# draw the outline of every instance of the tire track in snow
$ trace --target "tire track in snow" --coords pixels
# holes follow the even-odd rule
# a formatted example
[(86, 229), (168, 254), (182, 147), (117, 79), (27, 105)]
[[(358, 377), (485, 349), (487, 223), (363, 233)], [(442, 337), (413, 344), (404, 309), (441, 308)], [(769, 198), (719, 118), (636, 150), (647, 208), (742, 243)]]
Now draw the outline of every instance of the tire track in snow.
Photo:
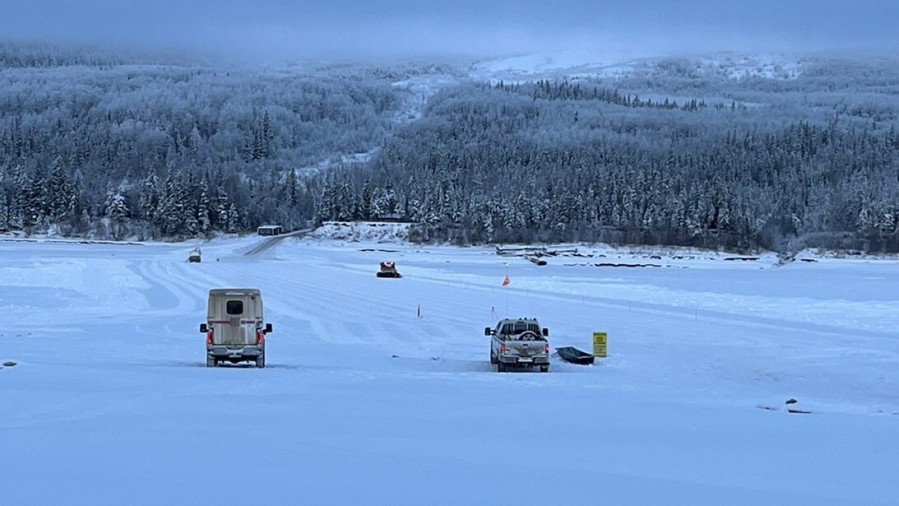
[[(179, 272), (175, 269), (170, 261), (152, 260), (148, 261), (142, 261), (136, 266), (137, 270), (151, 286), (150, 290), (159, 290), (174, 296), (174, 306), (167, 308), (159, 308), (155, 304), (153, 309), (146, 313), (158, 316), (174, 316), (183, 315), (197, 310), (199, 300), (195, 292), (185, 289), (185, 284), (192, 284), (190, 276), (185, 276), (183, 272)], [(158, 299), (158, 293), (153, 298)]]
[[(186, 275), (202, 295), (204, 303), (209, 289), (221, 287), (256, 287), (261, 289), (266, 309), (266, 320), (272, 322), (280, 335), (284, 326), (275, 315), (287, 316), (301, 323), (301, 327), (314, 329), (311, 337), (326, 341), (334, 341), (334, 339), (324, 339), (320, 337), (329, 334), (319, 319), (306, 319), (301, 316), (311, 313), (308, 306), (284, 301), (296, 300), (296, 288), (290, 285), (290, 279), (282, 276), (276, 282), (272, 282), (275, 277), (270, 275), (268, 265), (263, 268), (264, 260), (260, 259), (258, 261), (218, 262), (210, 269), (202, 268), (194, 269)], [(295, 330), (294, 333), (301, 335), (306, 339), (310, 337), (309, 332), (299, 332)], [(199, 318), (205, 317), (205, 308)], [(319, 311), (326, 308), (318, 304)], [(247, 278), (259, 278), (259, 280), (252, 280)]]
[[(267, 317), (276, 327), (279, 334), (286, 329), (290, 334), (325, 343), (340, 345), (377, 345), (391, 351), (430, 353), (435, 349), (444, 349), (457, 339), (452, 332), (443, 329), (447, 326), (416, 318), (416, 306), (409, 301), (407, 292), (416, 290), (404, 279), (377, 279), (373, 270), (364, 271), (359, 268), (346, 268), (325, 258), (316, 258), (307, 263), (275, 261), (267, 257), (236, 262), (217, 262), (211, 269), (197, 268), (191, 274), (191, 279), (205, 289), (217, 286), (242, 285), (257, 286), (262, 289), (267, 308)], [(448, 317), (458, 329), (462, 321), (468, 321), (469, 310), (453, 309), (455, 303), (440, 301), (441, 310), (436, 313), (437, 302), (431, 305), (429, 316), (457, 315)], [(397, 297), (374, 297), (369, 293), (372, 288), (382, 294), (385, 285), (396, 289)], [(406, 320), (409, 325), (401, 325), (396, 322)], [(246, 281), (255, 277), (259, 282)], [(346, 308), (353, 308), (348, 314)]]

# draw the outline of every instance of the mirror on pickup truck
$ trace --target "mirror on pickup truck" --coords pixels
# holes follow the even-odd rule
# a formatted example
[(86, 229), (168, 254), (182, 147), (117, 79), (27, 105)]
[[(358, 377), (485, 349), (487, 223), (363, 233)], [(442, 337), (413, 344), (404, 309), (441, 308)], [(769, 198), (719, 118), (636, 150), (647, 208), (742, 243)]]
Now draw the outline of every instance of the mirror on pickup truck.
[(549, 329), (547, 328), (543, 328), (543, 332), (542, 332), (544, 337), (548, 337), (549, 335)]
[(265, 326), (265, 333), (271, 333), (273, 330), (272, 324), (271, 323), (267, 323)]
[(494, 335), (494, 330), (489, 327), (485, 327), (484, 335), (487, 336)]
[(199, 327), (199, 332), (204, 333), (206, 333), (208, 330), (207, 324), (205, 323), (201, 323)]

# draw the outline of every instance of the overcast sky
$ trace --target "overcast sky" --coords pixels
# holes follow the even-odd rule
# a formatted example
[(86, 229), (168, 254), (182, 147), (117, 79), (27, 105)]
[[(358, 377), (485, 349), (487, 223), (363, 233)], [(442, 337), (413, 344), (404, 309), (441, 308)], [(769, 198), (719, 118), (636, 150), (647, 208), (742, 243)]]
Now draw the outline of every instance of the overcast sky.
[(440, 2), (404, 0), (151, 0), (4, 0), (0, 15), (0, 40), (22, 40), (101, 45), (112, 44), (130, 48), (189, 51), (209, 55), (229, 55), (239, 59), (278, 61), (303, 58), (357, 58), (444, 54), (492, 56), (563, 50), (603, 53), (608, 52), (637, 56), (723, 50), (808, 50), (858, 47), (899, 49), (899, 0), (558, 0), (456, 0)]

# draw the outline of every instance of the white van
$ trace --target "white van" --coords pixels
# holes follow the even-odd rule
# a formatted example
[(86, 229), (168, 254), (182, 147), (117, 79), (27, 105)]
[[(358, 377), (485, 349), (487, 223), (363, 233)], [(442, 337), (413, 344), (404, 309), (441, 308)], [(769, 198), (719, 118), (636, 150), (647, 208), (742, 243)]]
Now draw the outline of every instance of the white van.
[(263, 304), (260, 290), (253, 288), (219, 288), (209, 290), (207, 317), (207, 322), (200, 325), (200, 332), (206, 334), (207, 367), (215, 367), (221, 362), (227, 361), (234, 363), (247, 361), (254, 362), (257, 368), (263, 368), (265, 364), (265, 335), (273, 331), (271, 323), (263, 324)]

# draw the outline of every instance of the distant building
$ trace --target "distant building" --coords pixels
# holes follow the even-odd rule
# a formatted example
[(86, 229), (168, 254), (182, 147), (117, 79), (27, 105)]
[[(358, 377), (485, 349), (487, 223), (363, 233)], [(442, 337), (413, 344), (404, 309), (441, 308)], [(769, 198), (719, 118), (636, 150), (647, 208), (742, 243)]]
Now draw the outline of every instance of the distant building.
[(372, 216), (372, 221), (389, 222), (401, 222), (405, 221), (403, 213), (380, 213)]
[(270, 236), (279, 235), (283, 233), (283, 227), (278, 225), (264, 225), (257, 228), (258, 235), (263, 236)]

